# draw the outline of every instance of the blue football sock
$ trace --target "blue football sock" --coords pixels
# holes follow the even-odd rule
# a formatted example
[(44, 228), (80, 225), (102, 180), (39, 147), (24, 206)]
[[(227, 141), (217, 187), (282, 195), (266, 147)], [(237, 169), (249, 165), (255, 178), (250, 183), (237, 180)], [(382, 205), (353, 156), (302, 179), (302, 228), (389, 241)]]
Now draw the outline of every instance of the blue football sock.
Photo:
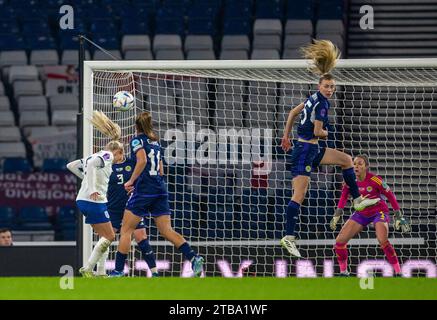
[(356, 181), (356, 176), (353, 168), (349, 168), (342, 171), (343, 177), (345, 182), (349, 188), (350, 192), (351, 196), (352, 194), (353, 199), (360, 197), (360, 195), (358, 187)]
[(177, 249), (190, 261), (193, 260), (191, 259), (197, 255), (195, 251), (192, 249), (188, 243), (189, 242), (186, 242)]
[(127, 257), (127, 254), (123, 254), (118, 251), (117, 251), (116, 255), (115, 268), (116, 271), (122, 272), (124, 271), (125, 261)]
[(300, 204), (292, 200), (291, 200), (288, 205), (286, 213), (286, 235), (294, 235), (295, 226), (298, 220), (299, 211), (300, 207)]
[(149, 242), (148, 239), (144, 239), (138, 243), (138, 245), (142, 253), (144, 259), (148, 265), (149, 269), (155, 268), (156, 266), (156, 262), (154, 253), (152, 248), (151, 247)]

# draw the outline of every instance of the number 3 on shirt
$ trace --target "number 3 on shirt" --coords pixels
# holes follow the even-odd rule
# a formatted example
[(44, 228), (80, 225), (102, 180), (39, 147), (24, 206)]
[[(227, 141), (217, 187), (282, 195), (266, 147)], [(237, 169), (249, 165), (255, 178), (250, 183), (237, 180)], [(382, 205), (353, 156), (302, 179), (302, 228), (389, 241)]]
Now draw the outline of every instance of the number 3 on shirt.
[(150, 176), (155, 176), (158, 174), (160, 162), (160, 151), (157, 152), (156, 157), (155, 156), (155, 150), (153, 149), (152, 148), (149, 154), (148, 155), (149, 160), (150, 158), (151, 165), (151, 169), (149, 172)]

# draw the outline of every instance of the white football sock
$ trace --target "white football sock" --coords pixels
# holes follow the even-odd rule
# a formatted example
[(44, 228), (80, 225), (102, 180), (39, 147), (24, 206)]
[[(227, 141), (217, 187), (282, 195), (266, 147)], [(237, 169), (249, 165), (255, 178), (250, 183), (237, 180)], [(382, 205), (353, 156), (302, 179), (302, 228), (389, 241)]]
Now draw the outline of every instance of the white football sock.
[(86, 269), (90, 271), (93, 270), (97, 262), (102, 256), (108, 248), (111, 243), (111, 241), (103, 237), (102, 236), (94, 248), (90, 257), (88, 260), (87, 264), (85, 266)]

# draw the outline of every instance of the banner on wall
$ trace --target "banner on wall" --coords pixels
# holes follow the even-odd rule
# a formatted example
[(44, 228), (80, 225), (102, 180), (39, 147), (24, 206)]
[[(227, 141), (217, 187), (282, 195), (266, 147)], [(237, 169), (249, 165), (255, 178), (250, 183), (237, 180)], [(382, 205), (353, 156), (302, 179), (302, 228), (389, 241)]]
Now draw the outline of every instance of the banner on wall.
[(46, 135), (30, 136), (28, 139), (31, 144), (34, 153), (33, 158), (35, 168), (36, 167), (41, 167), (43, 163), (44, 159), (51, 158), (61, 158), (66, 159), (70, 161), (74, 160), (76, 156), (76, 146), (77, 142), (76, 137), (76, 129), (71, 129), (73, 130), (60, 131), (54, 135)]
[(33, 206), (39, 206), (45, 208), (49, 216), (56, 214), (59, 207), (64, 206), (74, 206), (76, 195), (76, 178), (73, 174), (67, 173), (44, 173), (39, 172), (35, 173), (0, 173), (0, 204), (3, 206), (9, 206), (17, 211), (24, 207)]

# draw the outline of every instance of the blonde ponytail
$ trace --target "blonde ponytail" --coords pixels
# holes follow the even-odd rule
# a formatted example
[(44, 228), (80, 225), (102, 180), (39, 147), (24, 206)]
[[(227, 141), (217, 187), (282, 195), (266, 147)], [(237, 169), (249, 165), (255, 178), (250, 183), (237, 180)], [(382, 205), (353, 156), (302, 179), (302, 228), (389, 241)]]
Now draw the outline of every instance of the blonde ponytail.
[(314, 40), (314, 43), (307, 46), (301, 48), (302, 53), (304, 58), (311, 60), (311, 66), (308, 68), (311, 72), (322, 77), (328, 74), (332, 70), (334, 69), (338, 59), (339, 59), (341, 54), (339, 50), (331, 41), (327, 40)]
[(116, 141), (120, 140), (121, 136), (121, 130), (120, 126), (109, 119), (103, 112), (99, 111), (94, 111), (92, 117), (90, 121), (95, 128), (101, 133), (106, 136), (110, 138), (111, 140)]

